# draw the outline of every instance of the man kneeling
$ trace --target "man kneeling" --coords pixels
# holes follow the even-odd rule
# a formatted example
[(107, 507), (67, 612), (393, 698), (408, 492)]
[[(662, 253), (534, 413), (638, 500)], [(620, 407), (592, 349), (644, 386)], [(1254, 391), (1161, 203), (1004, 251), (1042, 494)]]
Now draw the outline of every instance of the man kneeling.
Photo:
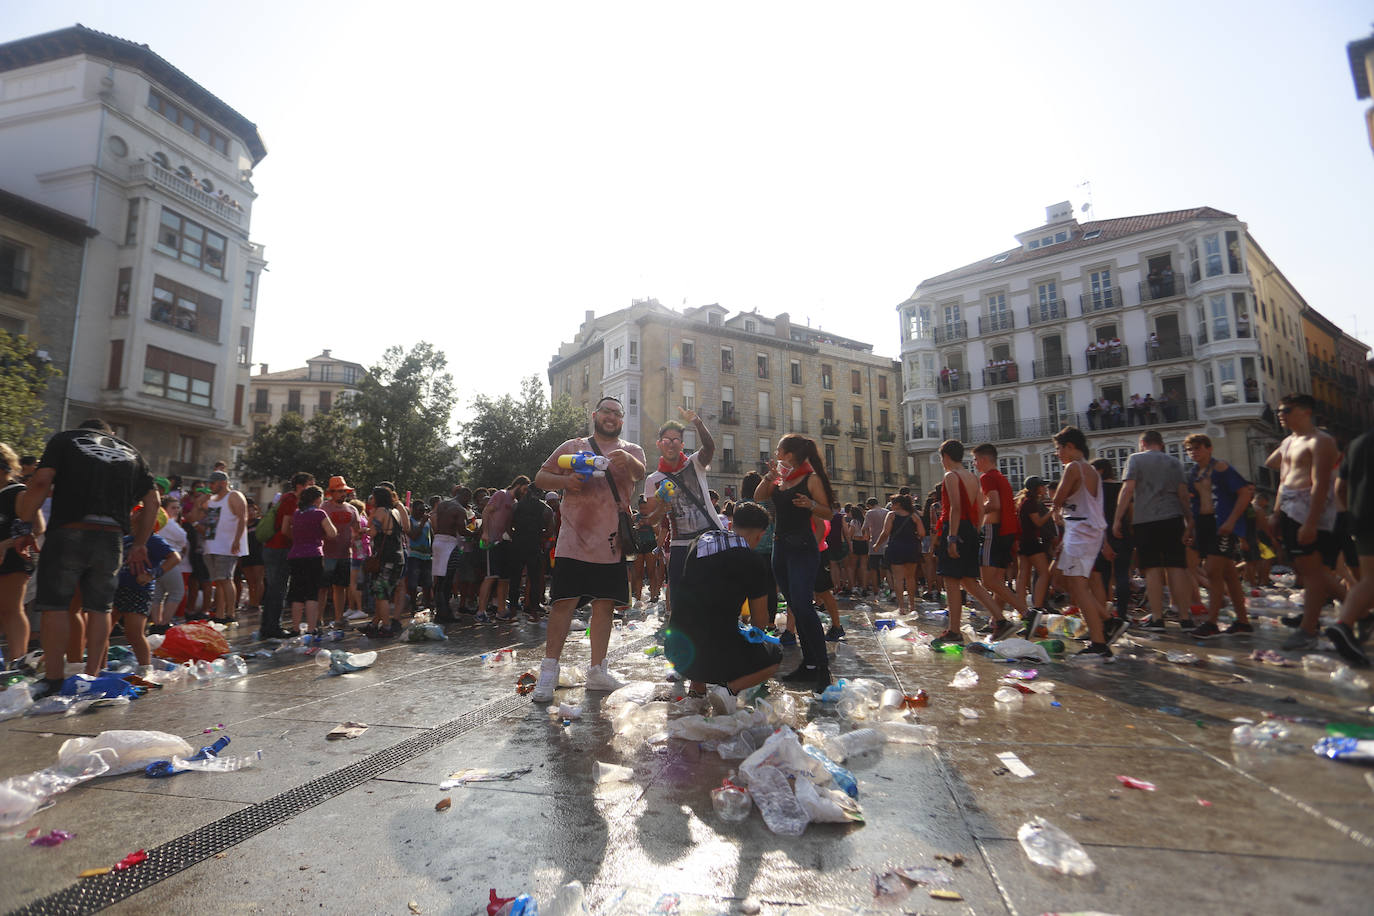
[(760, 630), (768, 624), (767, 601), (770, 590), (770, 569), (767, 557), (754, 551), (769, 525), (767, 510), (753, 502), (743, 502), (735, 507), (734, 531), (708, 530), (695, 538), (688, 549), (682, 577), (672, 600), (672, 609), (665, 641), (665, 655), (683, 677), (691, 679), (692, 693), (699, 693), (704, 684), (721, 684), (733, 693), (761, 683), (776, 674), (781, 655), (780, 647), (766, 642), (752, 642), (739, 627), (741, 607), (747, 599), (751, 621)]

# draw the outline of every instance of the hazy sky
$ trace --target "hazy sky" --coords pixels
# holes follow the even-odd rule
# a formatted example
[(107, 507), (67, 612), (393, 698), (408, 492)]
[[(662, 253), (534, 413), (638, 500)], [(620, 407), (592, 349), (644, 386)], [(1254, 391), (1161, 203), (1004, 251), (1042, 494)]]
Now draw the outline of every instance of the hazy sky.
[(1099, 218), (1209, 205), (1238, 214), (1311, 305), (1374, 342), (1374, 163), (1346, 60), (1345, 42), (1371, 34), (1369, 2), (940, 3), (562, 3), (262, 2), (170, 6), (145, 0), (0, 0), (0, 41), (80, 23), (147, 45), (258, 124), (270, 152), (256, 170), (252, 238), (268, 246), (254, 358), (284, 369), (323, 349), (369, 364), (387, 344), (430, 340), (448, 352), (461, 398), (516, 390), (520, 376), (540, 373), (589, 308), (601, 313), (650, 295), (671, 306), (710, 304), (792, 316), (898, 353), (896, 306), (922, 279), (1013, 246), (1012, 234), (1043, 223), (1045, 204), (1091, 197)]

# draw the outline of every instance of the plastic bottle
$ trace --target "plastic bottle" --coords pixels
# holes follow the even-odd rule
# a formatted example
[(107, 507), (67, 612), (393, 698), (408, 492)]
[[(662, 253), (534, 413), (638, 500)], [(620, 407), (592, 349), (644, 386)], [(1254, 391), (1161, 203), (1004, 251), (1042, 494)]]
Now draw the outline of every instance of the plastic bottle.
[(316, 652), (314, 659), (315, 665), (325, 668), (330, 668), (332, 655), (331, 650), (322, 648)]
[(1065, 646), (1062, 640), (1056, 639), (1039, 640), (1037, 644), (1046, 650), (1049, 654), (1054, 655), (1064, 654)]
[(719, 788), (712, 790), (711, 794), (713, 807), (717, 815), (723, 820), (729, 822), (738, 822), (747, 819), (753, 806), (748, 792), (727, 782)]
[(958, 671), (952, 680), (949, 686), (959, 689), (967, 689), (977, 685), (979, 680), (977, 672), (973, 668), (965, 666)]
[(823, 765), (838, 787), (853, 799), (858, 797), (858, 787), (857, 782), (851, 771), (834, 762), (818, 747), (808, 743), (804, 748), (805, 753), (817, 760)]
[(934, 746), (938, 744), (938, 730), (935, 726), (893, 721), (880, 724), (877, 728), (887, 742), (895, 743)]
[(1022, 694), (1011, 686), (1002, 686), (997, 689), (994, 694), (994, 701), (999, 704), (1010, 706), (1020, 705), (1023, 701)]
[(1040, 816), (1035, 816), (1018, 829), (1018, 840), (1029, 858), (1037, 864), (1051, 868), (1062, 874), (1084, 876), (1094, 872), (1097, 868), (1081, 846), (1070, 836)]
[(839, 698), (837, 704), (837, 712), (843, 718), (849, 721), (863, 721), (869, 718), (869, 705), (867, 697), (861, 692), (846, 690)]
[(750, 782), (750, 793), (758, 806), (766, 824), (775, 834), (800, 837), (810, 819), (809, 815), (797, 799), (785, 775), (774, 766), (762, 766), (755, 770)]
[(821, 703), (833, 703), (839, 700), (847, 683), (846, 679), (841, 678), (823, 691), (820, 697)]
[(826, 741), (825, 750), (828, 756), (834, 761), (843, 762), (850, 757), (859, 755), (880, 748), (884, 742), (884, 735), (873, 728), (863, 728), (833, 737)]

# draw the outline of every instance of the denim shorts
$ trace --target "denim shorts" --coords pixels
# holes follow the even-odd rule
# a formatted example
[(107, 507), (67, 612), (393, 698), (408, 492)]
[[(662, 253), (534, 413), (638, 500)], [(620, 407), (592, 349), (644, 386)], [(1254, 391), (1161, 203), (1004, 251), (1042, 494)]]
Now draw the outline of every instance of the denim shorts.
[(39, 611), (66, 611), (79, 587), (82, 596), (81, 608), (90, 611), (109, 612), (112, 607), (118, 572), (123, 560), (123, 536), (119, 530), (95, 530), (60, 527), (47, 531), (38, 566), (35, 609)]

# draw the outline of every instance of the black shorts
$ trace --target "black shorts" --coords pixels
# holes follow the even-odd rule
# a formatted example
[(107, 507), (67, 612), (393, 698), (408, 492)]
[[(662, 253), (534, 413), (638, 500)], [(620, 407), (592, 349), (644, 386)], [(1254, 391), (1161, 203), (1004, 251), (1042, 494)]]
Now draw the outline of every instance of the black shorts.
[(116, 587), (113, 600), (113, 611), (120, 614), (133, 613), (148, 617), (152, 596), (152, 588), (139, 586), (129, 587), (121, 585)]
[(485, 578), (510, 579), (516, 571), (516, 557), (513, 543), (508, 541), (498, 541), (487, 548), (485, 557), (486, 563)]
[(1280, 532), (1283, 545), (1289, 556), (1295, 558), (1310, 555), (1319, 555), (1324, 565), (1331, 569), (1335, 568), (1340, 551), (1340, 546), (1333, 531), (1318, 530), (1314, 541), (1304, 544), (1299, 542), (1298, 533), (1302, 525), (1285, 514), (1280, 514)]
[(323, 557), (304, 557), (288, 558), (290, 577), (287, 599), (289, 603), (304, 603), (310, 601), (317, 601), (323, 578)]
[(869, 553), (867, 561), (867, 569), (875, 571), (881, 571), (887, 569), (889, 566), (884, 553)]
[(350, 585), (352, 568), (350, 559), (323, 558), (321, 587), (333, 587), (346, 588)]
[(35, 609), (39, 611), (67, 611), (77, 588), (81, 590), (82, 610), (108, 612), (111, 608), (117, 584), (118, 571), (123, 561), (123, 540), (120, 530), (87, 530), (63, 526), (48, 530), (41, 550), (37, 573)]
[(958, 537), (958, 557), (950, 556), (947, 549), (947, 539), (944, 535), (936, 539), (937, 573), (944, 578), (960, 579), (971, 578), (977, 580), (980, 576), (980, 536), (974, 525), (965, 518), (960, 523), (957, 533)]
[(596, 600), (610, 600), (622, 605), (629, 603), (629, 586), (628, 565), (624, 562), (601, 564), (566, 558), (556, 557), (550, 590), (550, 601), (574, 598), (578, 604)]
[(1355, 542), (1357, 557), (1370, 556), (1374, 556), (1374, 534), (1363, 534), (1354, 538)]
[(851, 540), (852, 554), (857, 557), (866, 556), (869, 554), (869, 543), (865, 540)]
[(984, 525), (983, 530), (983, 541), (980, 551), (979, 561), (981, 566), (1005, 570), (1010, 565), (1012, 557), (1013, 535), (1007, 534), (993, 534), (994, 525)]
[(1033, 539), (1028, 539), (1023, 537), (1020, 541), (1019, 546), (1019, 554), (1023, 557), (1029, 557), (1046, 552), (1046, 548), (1043, 542), (1037, 537)]
[(1135, 523), (1133, 529), (1138, 567), (1143, 570), (1154, 568), (1186, 568), (1186, 553), (1183, 537), (1185, 530), (1184, 520), (1180, 516), (1151, 522)]
[(749, 642), (732, 623), (724, 626), (718, 631), (702, 632), (693, 628), (686, 631), (670, 623), (665, 640), (664, 655), (681, 675), (688, 679), (716, 684), (723, 684), (778, 664), (781, 658), (781, 649), (773, 644)]
[(814, 588), (815, 593), (819, 594), (825, 592), (833, 590), (834, 587), (833, 580), (828, 563), (819, 563)]

